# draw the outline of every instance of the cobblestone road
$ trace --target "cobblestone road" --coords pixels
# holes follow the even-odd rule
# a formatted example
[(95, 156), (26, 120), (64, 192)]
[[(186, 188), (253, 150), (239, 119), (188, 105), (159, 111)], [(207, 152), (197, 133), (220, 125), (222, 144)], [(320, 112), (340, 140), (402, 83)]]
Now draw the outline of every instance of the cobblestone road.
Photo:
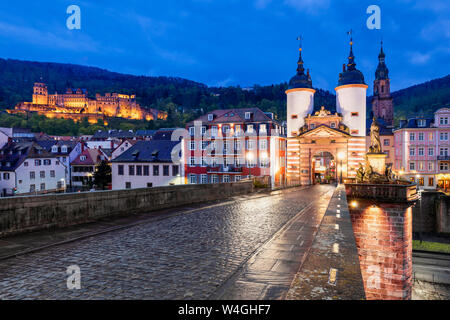
[[(0, 299), (180, 299), (206, 299), (212, 296), (225, 281), (262, 245), (278, 230), (312, 201), (331, 189), (331, 186), (315, 186), (307, 189), (289, 189), (267, 197), (257, 197), (199, 210), (194, 212), (144, 224), (40, 251), (0, 262)], [(81, 270), (81, 290), (68, 290), (66, 284), (67, 279), (66, 268), (71, 265), (78, 265)]]

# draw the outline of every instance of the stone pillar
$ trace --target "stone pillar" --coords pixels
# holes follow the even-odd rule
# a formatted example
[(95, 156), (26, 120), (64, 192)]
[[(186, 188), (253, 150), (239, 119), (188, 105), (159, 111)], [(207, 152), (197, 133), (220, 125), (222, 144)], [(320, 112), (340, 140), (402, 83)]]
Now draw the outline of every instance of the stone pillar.
[(357, 245), (366, 296), (367, 300), (379, 300), (392, 299), (407, 300), (411, 299), (412, 285), (412, 203), (386, 203), (378, 200), (358, 199), (349, 199), (349, 206), (353, 229)]

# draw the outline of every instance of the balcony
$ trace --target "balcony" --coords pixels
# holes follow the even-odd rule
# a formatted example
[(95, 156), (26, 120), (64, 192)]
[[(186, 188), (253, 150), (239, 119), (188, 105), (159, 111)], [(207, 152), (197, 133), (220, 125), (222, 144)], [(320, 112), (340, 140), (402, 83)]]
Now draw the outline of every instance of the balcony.
[(438, 156), (437, 155), (437, 160), (442, 161), (450, 161), (450, 157), (449, 155), (445, 155), (441, 156), (442, 155)]

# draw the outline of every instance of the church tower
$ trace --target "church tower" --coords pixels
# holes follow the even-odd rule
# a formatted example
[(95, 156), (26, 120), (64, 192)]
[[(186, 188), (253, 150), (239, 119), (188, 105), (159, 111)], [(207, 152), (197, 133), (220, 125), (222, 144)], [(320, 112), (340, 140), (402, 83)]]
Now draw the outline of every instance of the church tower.
[(315, 91), (312, 87), (312, 83), (309, 71), (309, 69), (305, 75), (304, 63), (302, 59), (302, 48), (300, 45), (299, 52), (299, 58), (298, 62), (297, 73), (289, 82), (288, 90), (286, 90), (287, 100), (287, 136), (292, 137), (297, 136), (300, 129), (305, 123), (304, 118), (313, 111), (314, 105), (314, 95)]
[(385, 63), (385, 54), (383, 50), (382, 41), (381, 43), (381, 48), (380, 52), (378, 56), (379, 62), (375, 73), (375, 77), (373, 89), (372, 110), (375, 117), (383, 119), (388, 127), (393, 125), (394, 110), (393, 109), (393, 100), (390, 94), (390, 86), (389, 71)]

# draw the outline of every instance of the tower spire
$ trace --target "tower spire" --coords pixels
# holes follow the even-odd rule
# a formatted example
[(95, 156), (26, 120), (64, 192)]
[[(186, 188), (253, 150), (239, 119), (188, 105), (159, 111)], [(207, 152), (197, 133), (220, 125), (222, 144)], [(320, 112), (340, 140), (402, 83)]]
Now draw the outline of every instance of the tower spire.
[(350, 36), (350, 53), (348, 59), (347, 70), (352, 71), (350, 70), (355, 70), (356, 64), (354, 61), (354, 57), (353, 50), (352, 51), (353, 45), (352, 30), (351, 30), (346, 33)]
[(302, 37), (300, 36), (296, 38), (299, 42), (299, 59), (297, 63), (298, 65), (297, 70), (297, 74), (300, 75), (304, 75), (304, 71), (305, 71), (303, 64), (304, 64), (302, 57)]

